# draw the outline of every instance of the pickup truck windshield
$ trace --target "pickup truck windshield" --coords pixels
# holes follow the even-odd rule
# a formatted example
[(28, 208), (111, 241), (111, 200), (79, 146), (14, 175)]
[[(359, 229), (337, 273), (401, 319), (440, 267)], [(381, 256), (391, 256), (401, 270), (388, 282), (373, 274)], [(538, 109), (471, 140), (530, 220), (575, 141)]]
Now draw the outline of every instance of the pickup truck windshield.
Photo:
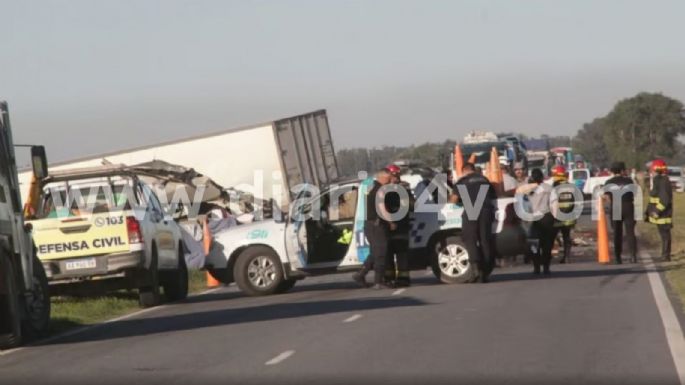
[(46, 189), (41, 209), (38, 218), (45, 218), (70, 217), (81, 215), (85, 211), (96, 213), (105, 213), (110, 211), (123, 210), (131, 210), (131, 205), (128, 196), (132, 190), (123, 184), (112, 185), (108, 184), (103, 184), (99, 185), (76, 186), (60, 187), (53, 187)]

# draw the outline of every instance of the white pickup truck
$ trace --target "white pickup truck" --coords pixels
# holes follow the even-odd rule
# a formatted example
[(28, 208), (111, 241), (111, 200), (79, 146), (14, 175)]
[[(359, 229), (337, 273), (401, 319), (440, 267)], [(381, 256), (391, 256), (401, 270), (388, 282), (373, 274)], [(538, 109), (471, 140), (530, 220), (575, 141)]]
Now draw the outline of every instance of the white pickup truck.
[(188, 291), (188, 277), (180, 228), (164, 210), (152, 189), (124, 166), (113, 165), (91, 168), (55, 171), (40, 181), (37, 187), (42, 191), (39, 207), (31, 221), (33, 240), (53, 292), (72, 292), (78, 289), (99, 290), (138, 289), (140, 305), (144, 307), (155, 306), (160, 302), (160, 285), (164, 290), (164, 295), (171, 301), (186, 298)]
[[(373, 180), (368, 179), (337, 184), (324, 189), (318, 195), (307, 197), (301, 194), (295, 200), (305, 204), (293, 205), (292, 209), (300, 212), (291, 212), (284, 221), (267, 220), (246, 225), (215, 234), (213, 248), (207, 258), (207, 268), (216, 279), (226, 284), (235, 282), (243, 292), (249, 295), (265, 295), (288, 291), (298, 280), (310, 275), (349, 271), (359, 269), (369, 254), (369, 248), (364, 235), (365, 196)], [(436, 277), (445, 283), (461, 283), (472, 282), (478, 278), (477, 270), (469, 262), (469, 257), (460, 235), (462, 207), (448, 203), (436, 206), (438, 212), (426, 213), (413, 213), (411, 231), (409, 235), (411, 268), (425, 268), (430, 265)], [(513, 208), (514, 198), (502, 198), (497, 201), (496, 222), (493, 227), (499, 256), (522, 255), (526, 247), (525, 234)], [(318, 205), (322, 210), (321, 220), (296, 220), (300, 216)], [(337, 201), (338, 205), (329, 204)]]

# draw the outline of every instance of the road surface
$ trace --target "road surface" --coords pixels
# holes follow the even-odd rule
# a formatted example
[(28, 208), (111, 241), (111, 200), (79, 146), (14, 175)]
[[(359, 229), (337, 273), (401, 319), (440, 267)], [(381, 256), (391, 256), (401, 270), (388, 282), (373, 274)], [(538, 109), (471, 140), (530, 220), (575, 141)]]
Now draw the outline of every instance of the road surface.
[(249, 383), (346, 383), (495, 383), (500, 384), (563, 383), (572, 384), (607, 383), (679, 384), (678, 375), (644, 265), (600, 266), (591, 262), (576, 261), (568, 265), (554, 265), (551, 278), (533, 278), (528, 265), (496, 270), (490, 284), (442, 285), (424, 270), (413, 274), (414, 285), (406, 290), (375, 291), (355, 288), (348, 274), (311, 278), (301, 282), (288, 294), (256, 298), (245, 297), (232, 287), (146, 312), (140, 315), (0, 356), (0, 384), (126, 383), (173, 384), (208, 383), (239, 384)]

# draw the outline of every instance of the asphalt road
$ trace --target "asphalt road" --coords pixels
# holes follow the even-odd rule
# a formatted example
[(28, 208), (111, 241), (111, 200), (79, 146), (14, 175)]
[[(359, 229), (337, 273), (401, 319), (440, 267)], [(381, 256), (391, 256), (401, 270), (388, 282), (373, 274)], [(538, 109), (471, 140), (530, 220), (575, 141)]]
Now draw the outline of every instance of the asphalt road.
[(299, 283), (290, 293), (270, 297), (246, 298), (233, 287), (154, 310), (61, 339), (0, 356), (0, 384), (107, 383), (189, 384), (194, 383), (345, 383), (495, 383), (499, 384), (542, 383), (588, 384), (600, 382), (658, 384), (680, 383), (643, 265), (604, 266), (580, 261), (571, 264), (554, 266), (551, 278), (532, 278), (527, 265), (496, 270), (490, 284), (443, 285), (421, 270), (413, 275), (414, 285), (403, 291), (357, 289), (350, 281), (350, 274), (310, 278)]

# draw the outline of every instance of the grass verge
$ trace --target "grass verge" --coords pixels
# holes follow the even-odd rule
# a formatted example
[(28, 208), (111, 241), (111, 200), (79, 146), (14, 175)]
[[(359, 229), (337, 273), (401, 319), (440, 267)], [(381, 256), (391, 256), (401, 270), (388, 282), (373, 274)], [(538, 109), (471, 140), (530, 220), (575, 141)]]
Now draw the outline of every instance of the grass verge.
[[(657, 262), (657, 265), (666, 271), (665, 275), (670, 285), (680, 298), (681, 302), (681, 309), (685, 309), (685, 193), (674, 193), (674, 226), (672, 230), (672, 262)], [(640, 245), (644, 248), (649, 249), (653, 257), (658, 258), (660, 254), (661, 243), (656, 226), (645, 222), (641, 222), (637, 225), (640, 236)]]
[[(106, 295), (95, 297), (77, 297), (61, 296), (52, 298), (52, 308), (50, 334), (55, 334), (67, 331), (73, 328), (95, 324), (140, 310), (138, 303), (138, 296), (136, 291), (120, 291)], [(205, 271), (189, 270), (189, 293), (195, 293), (206, 290)]]

